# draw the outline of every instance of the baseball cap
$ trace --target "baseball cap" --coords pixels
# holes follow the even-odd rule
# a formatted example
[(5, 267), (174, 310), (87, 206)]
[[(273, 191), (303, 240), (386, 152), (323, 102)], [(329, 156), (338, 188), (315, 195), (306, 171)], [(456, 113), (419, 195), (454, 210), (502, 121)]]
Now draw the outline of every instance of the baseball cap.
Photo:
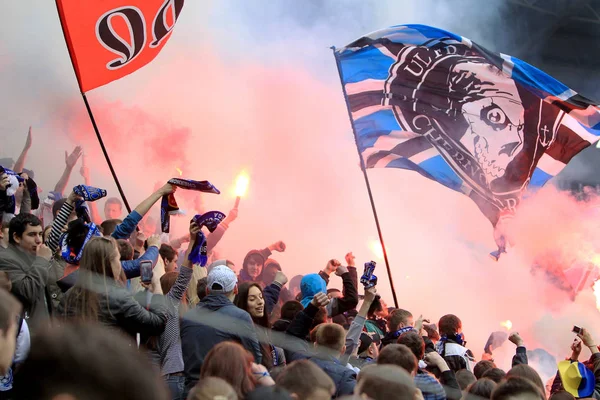
[(360, 354), (367, 350), (372, 343), (376, 343), (377, 346), (381, 343), (381, 339), (378, 333), (372, 333), (362, 332), (360, 338), (360, 345), (358, 349), (358, 353), (356, 354)]
[(207, 280), (207, 286), (210, 292), (214, 292), (227, 293), (233, 291), (237, 283), (237, 278), (234, 271), (233, 271), (228, 267), (224, 265), (218, 265), (213, 268), (208, 275)]

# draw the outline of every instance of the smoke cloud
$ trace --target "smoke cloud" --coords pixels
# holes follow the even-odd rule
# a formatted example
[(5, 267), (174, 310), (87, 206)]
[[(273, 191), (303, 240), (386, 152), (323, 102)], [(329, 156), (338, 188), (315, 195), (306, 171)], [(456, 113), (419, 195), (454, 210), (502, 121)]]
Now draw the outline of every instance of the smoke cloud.
[[(330, 46), (342, 46), (370, 31), (402, 23), (426, 23), (464, 35), (498, 52), (506, 42), (514, 39), (502, 22), (505, 2), (455, 1), (270, 1), (268, 6), (232, 1), (187, 2), (171, 39), (157, 59), (137, 73), (87, 94), (116, 170), (132, 207), (181, 169), (185, 178), (210, 181), (223, 191), (220, 196), (204, 195), (203, 207), (228, 212), (234, 203), (233, 182), (241, 169), (250, 172), (250, 189), (241, 202), (240, 215), (219, 245), (219, 253), (240, 265), (247, 251), (284, 239), (287, 252), (274, 255), (289, 276), (321, 270), (331, 258), (341, 259), (352, 250), (360, 264), (376, 257), (368, 246), (377, 236)], [(487, 256), (495, 248), (491, 226), (469, 199), (410, 172), (399, 170), (370, 170), (369, 175), (382, 226), (400, 306), (435, 321), (447, 312), (461, 316), (469, 345), (478, 357), (490, 332), (502, 329), (499, 322), (510, 319), (531, 348), (542, 347), (560, 358), (569, 351), (572, 325), (586, 326), (600, 336), (600, 323), (590, 288), (578, 295), (574, 301), (540, 273), (530, 273), (537, 256), (556, 250), (565, 261), (577, 256), (591, 262), (598, 244), (594, 234), (599, 228), (590, 213), (598, 200), (582, 204), (549, 188), (526, 199), (513, 225), (518, 245), (496, 263)], [(1, 26), (0, 65), (4, 115), (0, 128), (2, 155), (16, 159), (24, 143), (28, 125), (33, 125), (34, 143), (25, 167), (33, 169), (42, 188), (50, 190), (64, 169), (63, 152), (79, 144), (85, 148), (94, 184), (118, 196), (79, 95), (55, 9), (51, 3), (39, 1), (11, 5), (8, 25)], [(391, 306), (392, 300), (383, 260), (376, 259), (381, 293)], [(180, 189), (181, 207), (193, 211), (195, 196)], [(172, 219), (174, 233), (184, 234), (189, 217)], [(81, 182), (76, 167), (69, 185)], [(333, 277), (332, 286), (341, 286), (341, 280)], [(500, 365), (509, 368), (510, 359)]]

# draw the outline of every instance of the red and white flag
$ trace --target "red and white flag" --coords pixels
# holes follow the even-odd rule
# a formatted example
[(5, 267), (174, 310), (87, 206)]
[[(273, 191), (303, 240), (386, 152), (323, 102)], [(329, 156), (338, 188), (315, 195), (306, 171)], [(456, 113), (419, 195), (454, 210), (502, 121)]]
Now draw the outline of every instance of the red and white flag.
[(152, 61), (159, 53), (169, 38), (183, 7), (184, 0), (96, 0), (92, 1), (72, 0), (57, 0), (57, 6), (66, 41), (78, 80), (80, 88), (83, 93), (128, 75)]

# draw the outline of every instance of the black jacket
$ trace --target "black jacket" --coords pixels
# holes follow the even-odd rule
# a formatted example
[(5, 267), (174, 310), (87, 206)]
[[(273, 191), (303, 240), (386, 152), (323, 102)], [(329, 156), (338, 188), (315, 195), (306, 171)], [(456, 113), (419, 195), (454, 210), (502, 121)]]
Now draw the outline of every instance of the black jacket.
[(234, 341), (240, 343), (254, 355), (256, 363), (261, 363), (262, 356), (256, 330), (250, 315), (245, 311), (235, 306), (226, 296), (218, 294), (210, 294), (201, 300), (198, 306), (186, 313), (181, 322), (181, 341), (186, 385), (190, 390), (199, 379), (200, 371), (204, 360), (209, 351), (216, 345), (225, 341)]
[[(148, 309), (144, 308), (126, 289), (117, 286), (113, 284), (107, 284), (105, 293), (103, 290), (98, 290), (98, 318), (101, 323), (107, 326), (118, 328), (133, 337), (138, 333), (150, 336), (159, 335), (164, 331), (167, 319), (167, 314), (168, 310), (164, 302), (164, 296), (157, 295), (152, 297), (152, 301)], [(58, 315), (63, 317), (70, 318), (77, 317), (79, 310), (76, 309), (74, 302), (70, 300), (76, 287), (68, 290), (64, 297), (62, 298), (58, 308)]]

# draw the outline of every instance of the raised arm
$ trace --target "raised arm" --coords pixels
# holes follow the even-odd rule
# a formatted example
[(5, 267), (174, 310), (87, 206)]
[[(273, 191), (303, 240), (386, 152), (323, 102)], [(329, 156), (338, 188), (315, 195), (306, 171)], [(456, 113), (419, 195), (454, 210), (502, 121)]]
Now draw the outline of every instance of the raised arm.
[(355, 308), (359, 302), (357, 289), (354, 283), (353, 274), (356, 275), (356, 270), (353, 266), (347, 267), (339, 265), (335, 273), (342, 278), (343, 284), (343, 297), (334, 299), (335, 300), (332, 305), (332, 311), (330, 316), (333, 317)]
[[(87, 166), (85, 153), (82, 156), (82, 165), (80, 169), (80, 173), (84, 180), (84, 185), (91, 186), (90, 172)], [(96, 202), (88, 202), (88, 206), (90, 211), (92, 221), (98, 225), (102, 223), (102, 219), (100, 216)]]
[(523, 340), (517, 332), (510, 334), (509, 339), (510, 341), (517, 346), (516, 353), (513, 357), (512, 362), (512, 367), (522, 364), (528, 365), (528, 359), (525, 345)]
[(361, 335), (367, 316), (369, 309), (375, 298), (377, 292), (375, 287), (373, 287), (365, 290), (365, 297), (358, 314), (353, 321), (346, 336), (346, 351), (341, 360), (343, 363), (347, 363), (350, 357), (359, 346), (360, 335)]
[(123, 222), (116, 227), (112, 235), (115, 239), (128, 238), (135, 230), (140, 221), (156, 202), (160, 200), (164, 196), (175, 192), (176, 187), (169, 184), (166, 184), (153, 193), (139, 204), (123, 221)]
[(72, 191), (59, 211), (52, 225), (51, 231), (45, 244), (50, 248), (53, 254), (58, 248), (60, 237), (62, 234), (63, 230), (67, 225), (70, 216), (73, 211), (76, 200), (80, 198)]
[(77, 146), (70, 155), (65, 151), (65, 169), (61, 177), (55, 186), (54, 191), (62, 194), (67, 186), (71, 173), (75, 165), (82, 153), (82, 149), (81, 146)]
[(31, 147), (32, 143), (32, 138), (31, 127), (29, 127), (28, 135), (26, 141), (25, 145), (21, 153), (14, 166), (14, 170), (17, 174), (18, 173), (22, 172), (25, 164), (26, 159), (28, 152)]
[(166, 297), (179, 301), (183, 298), (190, 282), (193, 272), (193, 266), (189, 259), (189, 255), (195, 243), (197, 235), (200, 230), (196, 223), (192, 221), (189, 228), (189, 246), (185, 253), (183, 263), (179, 271), (178, 277)]

